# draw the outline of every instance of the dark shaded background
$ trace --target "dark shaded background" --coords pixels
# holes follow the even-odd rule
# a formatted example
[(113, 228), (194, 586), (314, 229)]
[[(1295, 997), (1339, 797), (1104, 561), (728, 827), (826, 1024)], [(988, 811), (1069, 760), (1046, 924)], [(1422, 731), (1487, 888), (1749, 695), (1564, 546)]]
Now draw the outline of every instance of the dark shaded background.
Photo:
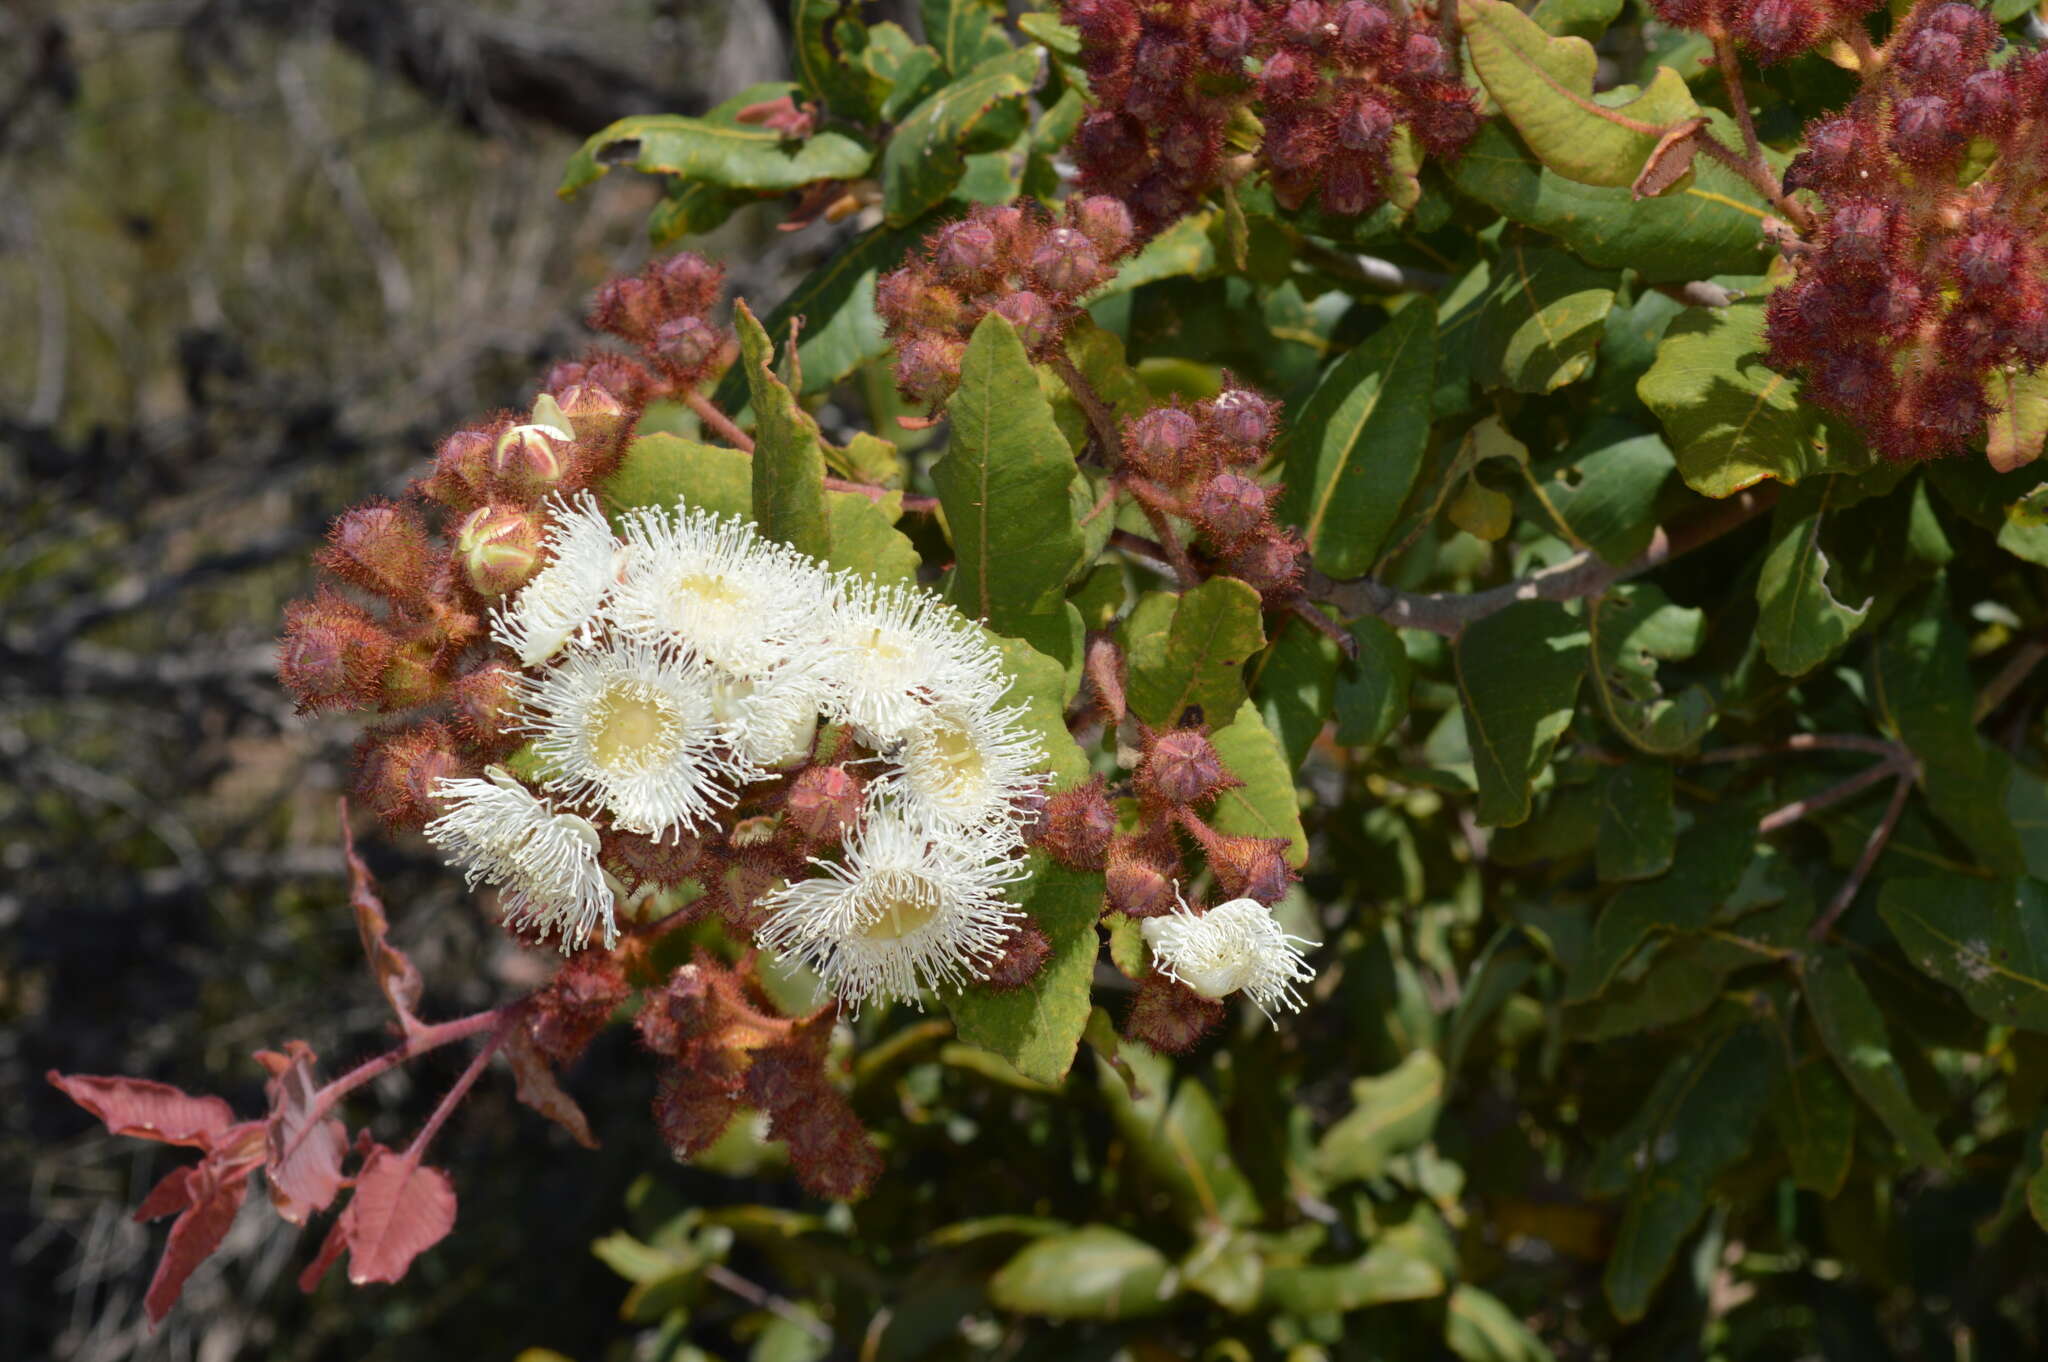
[[(437, 1143), (437, 1161), (464, 1169), (458, 1248), (427, 1255), (402, 1287), (299, 1295), (292, 1281), (314, 1246), (254, 1204), (164, 1328), (149, 1336), (138, 1303), (164, 1232), (126, 1218), (142, 1191), (183, 1153), (109, 1138), (42, 1081), (45, 1069), (142, 1074), (259, 1107), (254, 1049), (302, 1036), (338, 1067), (380, 1049), (385, 1021), (346, 911), (335, 807), (355, 726), (296, 718), (270, 675), (280, 605), (310, 588), (309, 554), (332, 515), (371, 493), (399, 493), (443, 431), (473, 415), (528, 400), (545, 365), (581, 347), (580, 307), (598, 280), (639, 263), (652, 187), (619, 178), (568, 204), (552, 188), (579, 138), (628, 112), (696, 110), (785, 70), (785, 8), (772, 0), (492, 0), (470, 5), (381, 0), (180, 0), (0, 7), (0, 770), (0, 1289), (0, 1358), (509, 1358), (530, 1344), (589, 1359), (619, 1339), (622, 1284), (588, 1249), (619, 1221), (626, 1182), (666, 1163), (645, 1120), (649, 1079), (615, 1036), (600, 1044), (571, 1081), (607, 1147), (591, 1157), (488, 1081)], [(366, 838), (401, 940), (428, 975), (430, 1016), (502, 998), (541, 969), (494, 935), (420, 841)], [(779, 234), (763, 209), (701, 244), (733, 265), (736, 287), (770, 303), (834, 239), (833, 227)], [(380, 1083), (361, 1115), (388, 1134), (418, 1123), (462, 1059), (440, 1056)]]

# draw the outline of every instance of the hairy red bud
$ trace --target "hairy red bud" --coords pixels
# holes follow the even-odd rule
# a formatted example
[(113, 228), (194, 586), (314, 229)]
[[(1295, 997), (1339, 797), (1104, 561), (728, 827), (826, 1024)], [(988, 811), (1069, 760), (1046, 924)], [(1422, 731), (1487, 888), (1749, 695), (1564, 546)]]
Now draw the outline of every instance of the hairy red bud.
[(1204, 407), (1203, 413), (1218, 439), (1237, 448), (1262, 452), (1274, 431), (1275, 407), (1258, 394), (1247, 389), (1233, 388), (1224, 391)]
[(1916, 166), (1927, 166), (1948, 158), (1961, 151), (1964, 139), (1956, 127), (1950, 102), (1939, 95), (1921, 95), (1900, 100), (1894, 112), (1892, 145), (1902, 159)]
[(313, 599), (295, 601), (287, 605), (278, 661), (279, 680), (296, 696), (300, 713), (337, 708), (368, 708), (378, 700), (380, 678), (399, 645), (367, 612), (323, 588)]
[(843, 766), (811, 766), (800, 772), (792, 783), (787, 799), (786, 810), (787, 820), (814, 844), (835, 843), (858, 822), (864, 799), (863, 781)]
[(1385, 147), (1395, 127), (1394, 113), (1382, 102), (1369, 96), (1360, 99), (1345, 112), (1338, 125), (1338, 142), (1347, 148), (1358, 151), (1377, 151)]
[(1258, 533), (1267, 523), (1268, 496), (1266, 489), (1252, 479), (1239, 474), (1226, 472), (1217, 475), (1202, 486), (1190, 509), (1191, 518), (1219, 544), (1235, 545)]
[(504, 595), (523, 585), (539, 566), (541, 534), (532, 514), (519, 506), (487, 505), (472, 511), (458, 526), (455, 535), (455, 558), (467, 582), (477, 594), (488, 599)]
[(1105, 271), (1095, 245), (1079, 231), (1065, 227), (1050, 229), (1041, 245), (1030, 255), (1029, 270), (1032, 278), (1051, 293), (1070, 295), (1084, 292), (1104, 280)]
[(1372, 0), (1348, 0), (1339, 7), (1336, 20), (1341, 43), (1349, 47), (1375, 47), (1383, 43), (1392, 30), (1393, 21), (1385, 6)]
[(1271, 906), (1281, 898), (1295, 877), (1285, 858), (1290, 845), (1286, 838), (1268, 839), (1240, 836), (1218, 836), (1204, 845), (1205, 854), (1222, 894), (1231, 899), (1249, 897)]
[(464, 738), (493, 756), (516, 745), (521, 736), (511, 730), (510, 723), (518, 708), (514, 685), (518, 670), (501, 662), (488, 661), (455, 678), (451, 687), (452, 708), (457, 727)]
[(436, 556), (425, 524), (415, 511), (379, 499), (354, 508), (340, 516), (330, 529), (327, 546), (316, 554), (316, 562), (353, 584), (396, 601), (417, 597), (424, 588)]
[(719, 330), (697, 316), (682, 316), (661, 323), (655, 332), (653, 353), (686, 381), (702, 376), (715, 362), (723, 346), (723, 336)]
[(493, 488), (509, 500), (527, 503), (539, 501), (562, 480), (567, 470), (567, 458), (571, 443), (564, 433), (547, 426), (529, 424), (512, 427), (500, 435), (494, 446), (489, 466)]
[(1158, 736), (1135, 774), (1139, 792), (1174, 804), (1191, 805), (1208, 800), (1225, 788), (1241, 783), (1230, 776), (1206, 735), (1198, 729), (1176, 729)]
[(1330, 21), (1324, 5), (1315, 0), (1292, 0), (1282, 14), (1279, 27), (1283, 41), (1310, 46), (1318, 45), (1326, 36), (1325, 27)]
[(1408, 72), (1428, 76), (1441, 75), (1445, 62), (1445, 53), (1442, 44), (1433, 34), (1426, 32), (1417, 32), (1410, 35), (1404, 44), (1402, 52), (1402, 63)]
[(959, 382), (960, 363), (966, 347), (952, 337), (923, 335), (910, 338), (902, 345), (895, 370), (898, 387), (906, 397), (913, 401), (937, 404), (950, 395)]
[(1133, 838), (1120, 836), (1112, 840), (1105, 863), (1105, 881), (1108, 903), (1114, 909), (1134, 918), (1157, 916), (1173, 911), (1178, 903), (1175, 884), (1168, 867), (1164, 867)]
[(1100, 870), (1105, 866), (1109, 845), (1116, 828), (1116, 817), (1107, 799), (1103, 780), (1099, 775), (1084, 785), (1049, 798), (1037, 842), (1057, 861), (1073, 869)]
[(940, 230), (932, 257), (941, 275), (947, 282), (970, 286), (986, 279), (996, 268), (999, 248), (995, 232), (983, 222), (968, 220), (949, 224)]
[(1254, 36), (1250, 23), (1244, 15), (1234, 10), (1220, 15), (1210, 23), (1202, 35), (1205, 52), (1212, 62), (1235, 70), (1252, 49)]
[(1198, 994), (1164, 974), (1154, 971), (1142, 979), (1126, 1020), (1125, 1035), (1165, 1054), (1180, 1054), (1189, 1051), (1224, 1018), (1224, 1003)]
[(1285, 593), (1298, 589), (1301, 582), (1304, 546), (1285, 529), (1274, 527), (1230, 555), (1226, 562), (1227, 571), (1264, 594)]
[(1005, 296), (997, 301), (992, 310), (1010, 322), (1028, 350), (1039, 350), (1057, 337), (1059, 329), (1058, 318), (1050, 304), (1037, 293), (1026, 290)]
[(453, 432), (443, 440), (436, 453), (434, 472), (417, 485), (420, 492), (452, 510), (467, 511), (487, 497), (491, 457), (495, 444), (495, 433), (490, 429), (470, 428)]
[(987, 987), (1000, 991), (1012, 991), (1027, 986), (1042, 969), (1051, 952), (1051, 941), (1035, 923), (1026, 920), (1014, 923), (1000, 954), (989, 966), (982, 980)]
[(603, 865), (630, 886), (652, 884), (666, 888), (679, 886), (696, 877), (702, 858), (703, 842), (695, 835), (672, 836), (665, 841), (613, 828), (605, 834), (602, 846)]
[(435, 790), (438, 781), (467, 775), (467, 765), (454, 753), (452, 736), (444, 725), (431, 721), (416, 727), (365, 734), (357, 748), (354, 792), (388, 827), (417, 827), (439, 813)]
[(1126, 425), (1123, 442), (1124, 457), (1139, 473), (1169, 483), (1180, 483), (1190, 470), (1191, 458), (1200, 431), (1192, 414), (1178, 407), (1162, 407), (1145, 412)]
[(1129, 209), (1119, 200), (1105, 195), (1093, 195), (1071, 202), (1069, 209), (1071, 225), (1089, 239), (1104, 260), (1117, 259), (1129, 251), (1135, 238), (1135, 229)]

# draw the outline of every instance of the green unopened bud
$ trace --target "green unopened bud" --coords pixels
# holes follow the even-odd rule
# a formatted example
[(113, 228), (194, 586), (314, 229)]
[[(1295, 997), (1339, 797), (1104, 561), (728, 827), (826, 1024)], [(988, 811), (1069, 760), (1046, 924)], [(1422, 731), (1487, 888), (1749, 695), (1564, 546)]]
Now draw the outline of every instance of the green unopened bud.
[(547, 424), (527, 424), (513, 427), (499, 437), (494, 447), (490, 467), (492, 484), (499, 493), (520, 500), (539, 500), (561, 480), (567, 468), (571, 438), (563, 429)]
[(518, 507), (499, 504), (478, 508), (462, 521), (456, 532), (456, 558), (470, 586), (481, 596), (491, 599), (508, 593), (523, 585), (536, 570), (540, 554), (540, 532), (529, 512)]

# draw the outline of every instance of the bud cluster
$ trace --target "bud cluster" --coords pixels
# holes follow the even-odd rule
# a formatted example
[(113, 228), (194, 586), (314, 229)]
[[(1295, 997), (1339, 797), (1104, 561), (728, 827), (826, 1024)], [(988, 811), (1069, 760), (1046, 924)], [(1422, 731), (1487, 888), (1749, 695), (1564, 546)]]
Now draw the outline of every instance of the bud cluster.
[(1847, 109), (1808, 125), (1805, 150), (1786, 172), (1786, 188), (1812, 190), (1822, 204), (1813, 240), (1793, 247), (1791, 280), (1773, 293), (1768, 309), (1767, 360), (1775, 369), (1802, 377), (1815, 403), (1858, 424), (1877, 451), (1897, 460), (1955, 453), (1984, 435), (2004, 374), (2048, 363), (2048, 256), (2044, 256), (2037, 206), (2048, 178), (2040, 141), (2039, 111), (2048, 107), (2048, 53), (2025, 53), (1994, 68), (1990, 58), (2001, 42), (1994, 19), (1968, 4), (1921, 4), (1893, 35), (1860, 95)]
[(1152, 512), (1177, 516), (1193, 524), (1207, 544), (1207, 556), (1219, 570), (1253, 585), (1271, 604), (1298, 592), (1302, 580), (1303, 546), (1297, 534), (1278, 522), (1271, 509), (1283, 488), (1259, 482), (1252, 474), (1267, 460), (1271, 440), (1278, 432), (1278, 406), (1249, 389), (1227, 386), (1216, 398), (1186, 406), (1177, 401), (1126, 420), (1121, 433), (1118, 482)]
[(924, 256), (878, 279), (875, 304), (897, 352), (896, 381), (907, 400), (935, 407), (943, 403), (958, 384), (961, 360), (975, 327), (992, 311), (1008, 319), (1035, 360), (1055, 352), (1084, 295), (1109, 279), (1116, 263), (1131, 251), (1136, 236), (1129, 211), (1115, 198), (1096, 196), (1071, 199), (1058, 222), (1035, 204), (981, 205), (927, 237)]
[(1650, 0), (1658, 16), (1671, 25), (1730, 40), (1764, 64), (1779, 62), (1815, 48), (1880, 5), (1878, 0)]
[(1123, 198), (1149, 235), (1193, 209), (1203, 195), (1250, 166), (1230, 156), (1229, 135), (1256, 107), (1265, 121), (1258, 155), (1282, 204), (1294, 208), (1319, 193), (1321, 211), (1346, 217), (1367, 212), (1386, 199), (1391, 152), (1400, 128), (1433, 155), (1456, 156), (1478, 130), (1477, 101), (1435, 32), (1435, 9), (1363, 0), (1210, 0), (1065, 0), (1065, 17), (1079, 31), (1094, 104), (1072, 143), (1084, 187)]

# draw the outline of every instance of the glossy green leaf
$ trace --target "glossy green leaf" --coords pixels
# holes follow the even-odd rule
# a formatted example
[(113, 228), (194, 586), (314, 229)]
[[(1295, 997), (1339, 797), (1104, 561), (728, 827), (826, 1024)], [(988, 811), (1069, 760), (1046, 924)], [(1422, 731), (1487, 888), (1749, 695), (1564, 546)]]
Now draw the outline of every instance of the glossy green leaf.
[(1208, 1235), (1192, 1249), (1180, 1266), (1182, 1277), (1190, 1289), (1208, 1297), (1227, 1310), (1239, 1314), (1249, 1313), (1257, 1304), (1263, 1287), (1264, 1261), (1258, 1241), (1254, 1236), (1240, 1232), (1222, 1231)]
[(1120, 1132), (1149, 1176), (1170, 1196), (1183, 1224), (1192, 1229), (1207, 1225), (1247, 1226), (1259, 1220), (1258, 1198), (1232, 1155), (1232, 1139), (1213, 1098), (1200, 1081), (1185, 1077), (1176, 1082), (1171, 1061), (1133, 1042), (1125, 1042), (1121, 1056), (1137, 1080), (1141, 1095), (1134, 1098), (1122, 1076), (1105, 1060), (1097, 1059), (1099, 1088)]
[[(988, 137), (992, 128), (1008, 125), (998, 115), (1000, 110), (1019, 111), (1023, 100), (1043, 77), (1044, 50), (1033, 45), (990, 59), (932, 93), (905, 116), (891, 135), (882, 156), (881, 175), (886, 222), (898, 228), (914, 221), (953, 192), (965, 171), (967, 151), (988, 149), (975, 143), (976, 136)], [(1022, 123), (995, 139), (1000, 146), (1021, 130)]]
[(999, 632), (1012, 633), (1023, 619), (1058, 610), (1066, 584), (1080, 564), (1084, 544), (1068, 489), (1077, 472), (1072, 450), (1058, 429), (1021, 341), (1008, 321), (991, 312), (977, 327), (961, 363), (961, 385), (948, 406), (952, 432), (945, 456), (932, 467), (932, 478), (945, 512), (957, 559), (949, 597), (966, 615), (983, 620)]
[(840, 131), (824, 130), (797, 142), (770, 128), (668, 114), (647, 114), (621, 119), (590, 137), (569, 162), (557, 192), (567, 198), (616, 166), (734, 190), (783, 191), (826, 179), (851, 179), (866, 174), (874, 158), (873, 149), (861, 140)]
[(989, 1281), (989, 1297), (998, 1308), (1059, 1319), (1122, 1319), (1157, 1313), (1178, 1289), (1169, 1279), (1171, 1263), (1159, 1250), (1122, 1231), (1103, 1225), (1090, 1225), (1069, 1233), (1049, 1235), (1032, 1243), (1005, 1264)]
[(1338, 1264), (1297, 1266), (1268, 1266), (1262, 1300), (1267, 1308), (1292, 1313), (1341, 1313), (1398, 1302), (1429, 1299), (1444, 1294), (1446, 1283), (1443, 1274), (1435, 1265), (1393, 1246), (1375, 1246), (1357, 1259)]
[[(1592, 424), (1563, 454), (1537, 468), (1546, 500), (1576, 535), (1610, 563), (1623, 564), (1646, 548), (1657, 526), (1659, 497), (1676, 465), (1662, 437), (1625, 420), (1607, 419)], [(1611, 356), (1602, 360), (1602, 380), (1606, 378)]]
[(2029, 878), (2012, 881), (1982, 881), (1950, 876), (1917, 876), (1887, 880), (1879, 896), (1879, 911), (1908, 958), (1925, 972), (1956, 990), (1976, 1014), (1995, 1024), (2048, 1032), (2048, 884)]
[(1540, 0), (1528, 11), (1530, 19), (1547, 33), (1555, 37), (1572, 36), (1595, 41), (1619, 15), (1624, 7), (1623, 0)]
[(888, 82), (862, 60), (869, 42), (867, 25), (855, 0), (791, 0), (792, 54), (801, 87), (809, 97), (821, 101), (832, 114), (864, 124), (875, 119), (888, 92)]
[(1332, 1183), (1380, 1176), (1390, 1159), (1428, 1140), (1444, 1102), (1446, 1077), (1443, 1064), (1431, 1050), (1417, 1050), (1389, 1073), (1351, 1081), (1352, 1109), (1326, 1132), (1316, 1148), (1315, 1164), (1319, 1173)]
[(1638, 270), (1649, 282), (1683, 282), (1718, 275), (1753, 273), (1766, 263), (1766, 244), (1759, 229), (1768, 211), (1745, 181), (1715, 160), (1700, 158), (1691, 183), (1660, 197), (1636, 199), (1627, 187), (1583, 184), (1550, 170), (1507, 128), (1489, 121), (1450, 170), (1457, 187), (1513, 221), (1552, 235), (1589, 264), (1605, 268)]
[(1826, 581), (1831, 566), (1818, 538), (1833, 497), (1834, 479), (1824, 479), (1786, 492), (1773, 512), (1772, 544), (1766, 555), (1757, 584), (1758, 638), (1771, 665), (1786, 676), (1801, 676), (1828, 659), (1854, 634), (1868, 616), (1870, 601), (1853, 608), (1838, 599)]
[(1604, 881), (1649, 879), (1664, 873), (1672, 866), (1676, 843), (1674, 770), (1667, 762), (1635, 760), (1603, 770), (1599, 778), (1600, 818), (1596, 857), (1598, 877)]
[(1487, 1292), (1465, 1283), (1453, 1288), (1448, 1304), (1444, 1343), (1463, 1362), (1554, 1362), (1554, 1354), (1502, 1301)]
[(1212, 733), (1212, 743), (1225, 768), (1244, 783), (1219, 795), (1210, 822), (1224, 834), (1286, 839), (1289, 843), (1288, 863), (1298, 870), (1307, 861), (1308, 845), (1300, 817), (1297, 787), (1285, 753), (1251, 701), (1246, 700), (1229, 726)]
[(1817, 411), (1801, 400), (1796, 381), (1767, 367), (1763, 360), (1764, 300), (1758, 296), (1718, 309), (1689, 309), (1670, 324), (1652, 367), (1636, 385), (1640, 398), (1662, 421), (1681, 474), (1693, 489), (1709, 497), (1727, 497), (1767, 477), (1790, 483), (1813, 474), (1856, 470), (1816, 441)]
[(1334, 641), (1298, 621), (1286, 623), (1254, 669), (1252, 691), (1269, 728), (1280, 740), (1291, 769), (1297, 770), (1330, 720), (1340, 653)]
[(1430, 436), (1431, 412), (1413, 396), (1432, 390), (1437, 343), (1434, 310), (1428, 299), (1416, 299), (1403, 306), (1379, 331), (1331, 365), (1303, 405), (1283, 443), (1288, 493), (1282, 513), (1302, 528), (1319, 569), (1341, 578), (1370, 571), (1415, 479)]
[[(1597, 58), (1592, 46), (1580, 38), (1553, 38), (1507, 0), (1461, 0), (1457, 14), (1475, 70), (1505, 115), (1543, 163), (1565, 177), (1587, 184), (1625, 187), (1633, 184), (1666, 127), (1699, 116), (1699, 110), (1679, 72), (1660, 66), (1648, 90), (1618, 105), (1611, 94), (1597, 101), (1593, 95)], [(1616, 121), (1616, 116), (1646, 127), (1641, 131)]]
[(1473, 340), (1473, 376), (1481, 383), (1540, 396), (1588, 375), (1616, 297), (1619, 275), (1590, 267), (1566, 252), (1527, 244), (1518, 232), (1505, 239), (1494, 269), (1494, 283), (1479, 312)]
[(1804, 996), (1823, 1041), (1852, 1088), (1874, 1110), (1910, 1158), (1925, 1168), (1946, 1168), (1948, 1158), (1927, 1115), (1914, 1102), (1892, 1052), (1892, 1043), (1881, 1012), (1845, 952), (1829, 950), (1809, 956), (1802, 974)]
[(1986, 379), (1988, 396), (1994, 405), (1987, 434), (1987, 458), (1994, 469), (2003, 473), (2037, 460), (2048, 437), (2048, 375), (2039, 370), (2019, 374), (2003, 367), (1995, 369)]
[(1697, 653), (1705, 637), (1705, 612), (1674, 606), (1655, 585), (1633, 584), (1613, 590), (1589, 605), (1587, 616), (1593, 645), (1590, 675), (1597, 700), (1612, 727), (1636, 749), (1654, 756), (1674, 756), (1693, 750), (1715, 721), (1715, 704), (1703, 687), (1689, 684), (1676, 695), (1668, 695), (1658, 671), (1660, 662), (1685, 660)]
[(1022, 988), (998, 991), (979, 984), (941, 993), (941, 1000), (954, 1019), (960, 1039), (1000, 1056), (1027, 1078), (1048, 1084), (1059, 1084), (1071, 1067), (1090, 1013), (1090, 989), (1098, 948), (1095, 925), (1103, 904), (1103, 878), (1099, 873), (1073, 870), (1052, 863), (1040, 853), (1032, 853), (1036, 868), (1019, 906), (1047, 937), (1053, 950), (1039, 972)]
[(1829, 1198), (1839, 1194), (1853, 1164), (1856, 1118), (1855, 1098), (1836, 1067), (1823, 1056), (1810, 1057), (1795, 1064), (1789, 1062), (1784, 1043), (1773, 1046), (1777, 1075), (1769, 1108), (1770, 1119), (1799, 1186)]
[(1265, 644), (1261, 599), (1256, 591), (1237, 579), (1218, 576), (1183, 594), (1153, 593), (1141, 598), (1124, 626), (1128, 706), (1139, 718), (1156, 727), (1176, 727), (1192, 718), (1216, 726), (1228, 724), (1246, 699), (1244, 666)]
[(1339, 665), (1333, 698), (1336, 722), (1335, 740), (1340, 744), (1369, 748), (1381, 744), (1408, 715), (1412, 670), (1408, 654), (1397, 632), (1384, 622), (1369, 616), (1352, 621), (1349, 631), (1357, 647), (1357, 656)]
[(1453, 646), (1457, 682), (1478, 783), (1477, 820), (1487, 826), (1511, 826), (1529, 817), (1531, 787), (1572, 718), (1589, 650), (1586, 626), (1557, 603), (1525, 600), (1469, 625)]
[(983, 61), (1003, 55), (1011, 50), (1011, 44), (1002, 30), (1003, 6), (996, 0), (922, 0), (920, 8), (926, 40), (937, 52), (946, 69), (953, 72), (966, 72)]
[(831, 557), (830, 523), (825, 503), (825, 467), (817, 424), (772, 371), (773, 343), (742, 299), (734, 304), (734, 321), (756, 417), (756, 446), (753, 452), (753, 517), (762, 534), (820, 559)]
[(669, 184), (662, 199), (649, 214), (648, 236), (655, 247), (670, 247), (686, 237), (706, 233), (722, 225), (742, 206), (756, 198), (753, 192), (734, 190), (702, 182), (676, 180)]
[(1602, 1282), (1615, 1315), (1626, 1322), (1642, 1317), (1686, 1238), (1705, 1211), (1713, 1179), (1747, 1153), (1753, 1131), (1766, 1106), (1771, 1088), (1758, 1080), (1758, 1071), (1769, 1062), (1769, 1040), (1756, 1027), (1739, 1027), (1678, 1058), (1644, 1108), (1650, 1119), (1632, 1124), (1629, 1157), (1637, 1170)]

